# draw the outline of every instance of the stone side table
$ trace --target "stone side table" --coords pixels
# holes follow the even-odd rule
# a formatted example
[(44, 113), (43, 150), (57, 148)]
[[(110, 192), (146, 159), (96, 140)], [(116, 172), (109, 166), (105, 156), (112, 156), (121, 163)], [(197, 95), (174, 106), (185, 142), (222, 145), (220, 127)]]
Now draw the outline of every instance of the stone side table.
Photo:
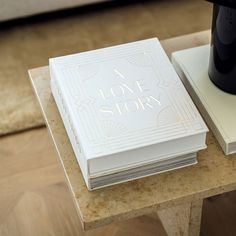
[[(203, 199), (218, 194), (230, 191), (236, 189), (236, 154), (226, 158), (211, 131), (207, 136), (207, 142), (208, 148), (198, 153), (199, 164), (189, 167), (165, 173), (160, 174), (102, 189), (89, 192), (86, 187), (64, 127), (50, 90), (50, 79), (48, 66), (34, 69), (29, 71), (31, 81), (48, 127), (49, 132), (53, 140), (70, 189), (83, 227), (85, 231), (117, 221), (123, 220), (155, 212), (157, 213), (168, 235), (199, 235), (200, 231), (201, 214)], [(204, 44), (209, 43), (210, 33), (209, 31), (202, 32), (161, 41), (163, 46), (169, 55), (173, 51)]]

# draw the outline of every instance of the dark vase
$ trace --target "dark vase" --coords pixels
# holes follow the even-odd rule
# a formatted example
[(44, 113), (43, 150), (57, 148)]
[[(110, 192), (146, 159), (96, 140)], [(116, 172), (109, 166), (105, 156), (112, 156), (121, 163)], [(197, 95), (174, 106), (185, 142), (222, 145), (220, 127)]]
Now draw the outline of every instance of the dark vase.
[(236, 94), (236, 9), (234, 8), (217, 4), (214, 3), (213, 11), (212, 34), (210, 54), (209, 71), (209, 76), (211, 80), (216, 86), (224, 91), (232, 94)]

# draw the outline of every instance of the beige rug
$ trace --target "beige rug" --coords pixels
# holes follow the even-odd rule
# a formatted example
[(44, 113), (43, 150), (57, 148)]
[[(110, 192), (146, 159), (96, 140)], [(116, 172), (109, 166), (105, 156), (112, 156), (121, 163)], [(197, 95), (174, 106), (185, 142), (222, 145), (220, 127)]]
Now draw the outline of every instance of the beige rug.
[(47, 65), (48, 63), (48, 58), (107, 46), (156, 36), (161, 39), (208, 29), (211, 23), (211, 4), (201, 0), (157, 0), (155, 1), (146, 1), (113, 7), (98, 7), (94, 10), (82, 11), (66, 16), (57, 17), (40, 21), (33, 21), (30, 19), (22, 23), (0, 28), (0, 135), (22, 130), (38, 126), (43, 125), (43, 120), (28, 79), (27, 69)]

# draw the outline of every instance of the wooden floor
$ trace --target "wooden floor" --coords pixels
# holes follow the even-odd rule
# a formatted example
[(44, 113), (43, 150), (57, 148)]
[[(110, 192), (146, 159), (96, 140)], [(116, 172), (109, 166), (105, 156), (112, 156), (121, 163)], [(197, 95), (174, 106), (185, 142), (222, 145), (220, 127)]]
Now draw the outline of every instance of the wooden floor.
[[(25, 236), (64, 235), (68, 236), (73, 235), (83, 235), (78, 216), (64, 178), (63, 172), (59, 163), (53, 146), (45, 128), (42, 128), (0, 138), (0, 236)], [(224, 195), (214, 197), (209, 199), (204, 202), (204, 206), (202, 224), (202, 236), (230, 236), (236, 235), (236, 192), (232, 192)], [(154, 215), (150, 216), (145, 216), (130, 220), (125, 222), (121, 222), (88, 232), (85, 236), (119, 236), (123, 235), (136, 236), (153, 236), (155, 235), (162, 236), (166, 235), (158, 218)]]

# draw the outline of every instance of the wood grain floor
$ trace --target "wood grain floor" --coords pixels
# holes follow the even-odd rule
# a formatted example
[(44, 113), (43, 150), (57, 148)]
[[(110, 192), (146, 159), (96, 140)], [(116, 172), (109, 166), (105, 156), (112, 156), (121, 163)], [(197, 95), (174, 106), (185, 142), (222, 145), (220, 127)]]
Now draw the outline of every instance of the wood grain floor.
[[(156, 216), (145, 216), (123, 222), (121, 222), (97, 229), (84, 234), (81, 228), (80, 222), (64, 178), (63, 172), (57, 158), (55, 151), (45, 127), (13, 135), (0, 138), (0, 236), (42, 236), (46, 235), (69, 236), (79, 235), (94, 236), (119, 236), (123, 235), (134, 236), (162, 236), (166, 235), (160, 222)], [(236, 192), (232, 192), (226, 194), (208, 199), (204, 203), (201, 236), (230, 236), (236, 235)]]

